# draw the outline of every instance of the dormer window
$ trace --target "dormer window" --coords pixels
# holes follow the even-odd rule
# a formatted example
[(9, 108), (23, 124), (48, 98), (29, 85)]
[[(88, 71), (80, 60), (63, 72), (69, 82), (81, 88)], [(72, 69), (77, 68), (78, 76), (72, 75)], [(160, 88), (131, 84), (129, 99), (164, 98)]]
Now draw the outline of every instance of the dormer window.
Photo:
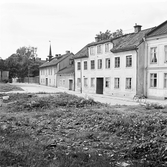
[(109, 52), (109, 43), (106, 43), (105, 46), (105, 51), (106, 53)]
[(95, 47), (90, 47), (90, 55), (95, 55)]
[(102, 45), (97, 45), (97, 54), (101, 54), (102, 52)]

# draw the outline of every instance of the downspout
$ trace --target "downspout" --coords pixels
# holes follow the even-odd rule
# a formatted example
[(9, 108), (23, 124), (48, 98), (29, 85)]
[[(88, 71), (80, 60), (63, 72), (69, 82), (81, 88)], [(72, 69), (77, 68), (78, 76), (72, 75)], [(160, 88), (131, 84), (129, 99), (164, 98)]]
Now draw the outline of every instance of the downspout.
[(81, 67), (79, 68), (81, 68), (80, 72), (81, 78), (81, 90), (80, 90), (82, 94), (82, 59), (79, 60), (81, 60), (80, 63)]
[(136, 50), (136, 94), (138, 94), (138, 84), (139, 86), (138, 80), (138, 76), (139, 78), (138, 73), (138, 69), (139, 71), (138, 66), (139, 61), (138, 54), (138, 50), (136, 48), (135, 52)]
[(148, 53), (147, 55), (148, 51), (148, 46), (146, 42), (146, 40), (144, 37), (145, 47), (145, 69), (144, 67), (145, 73), (145, 79), (144, 83), (145, 82), (144, 94), (147, 98), (147, 94), (148, 80)]

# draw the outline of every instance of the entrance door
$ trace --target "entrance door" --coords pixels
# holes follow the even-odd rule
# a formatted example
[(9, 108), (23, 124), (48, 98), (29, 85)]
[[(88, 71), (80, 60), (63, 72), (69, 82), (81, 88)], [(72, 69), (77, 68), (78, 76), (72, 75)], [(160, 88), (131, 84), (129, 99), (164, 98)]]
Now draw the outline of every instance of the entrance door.
[(97, 78), (96, 87), (96, 93), (99, 94), (103, 94), (103, 78)]
[(73, 88), (73, 80), (69, 80), (69, 90), (72, 90)]
[(46, 86), (48, 86), (48, 78), (46, 78)]

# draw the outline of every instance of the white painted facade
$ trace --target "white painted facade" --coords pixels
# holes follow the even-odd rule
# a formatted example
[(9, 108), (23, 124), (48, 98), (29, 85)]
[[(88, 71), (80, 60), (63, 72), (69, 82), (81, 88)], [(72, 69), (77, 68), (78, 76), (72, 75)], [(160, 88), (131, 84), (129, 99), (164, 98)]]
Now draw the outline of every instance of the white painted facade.
[[(106, 53), (105, 48), (105, 44), (107, 43), (101, 44), (102, 49), (102, 53), (97, 53), (97, 49), (98, 45), (88, 47), (88, 58), (75, 59), (75, 91), (78, 91), (86, 93), (97, 93), (97, 78), (103, 78), (103, 93), (101, 94), (115, 96), (133, 97), (136, 93), (136, 62), (136, 58), (137, 54), (135, 50), (131, 51), (121, 52), (117, 53), (113, 53), (109, 50), (113, 48), (113, 45), (110, 41), (109, 45), (109, 49)], [(131, 56), (132, 60), (132, 66), (130, 67), (126, 67), (126, 56)], [(119, 56), (120, 62), (120, 67), (118, 68), (115, 67), (115, 58)], [(101, 59), (102, 61), (102, 68), (98, 70), (98, 60)], [(106, 59), (110, 59), (110, 68), (106, 68)], [(95, 69), (91, 69), (91, 61), (94, 60), (95, 62)], [(127, 80), (131, 79), (131, 84), (129, 88), (127, 88)], [(120, 78), (119, 79), (119, 88), (116, 88), (116, 80), (118, 81), (116, 78)], [(79, 61), (81, 64), (81, 70), (77, 70)], [(87, 62), (87, 70), (84, 69), (84, 62)], [(92, 53), (92, 47), (94, 47), (94, 54), (90, 54)], [(79, 78), (81, 78), (81, 82), (80, 83), (78, 82)]]
[[(147, 41), (147, 59), (146, 63), (147, 75), (146, 73), (147, 79), (146, 87), (147, 89), (147, 96), (151, 98), (154, 98), (163, 99), (167, 98), (167, 58), (167, 35), (162, 35), (164, 36), (152, 37), (148, 38)], [(156, 62), (152, 62), (152, 56), (151, 52), (153, 49), (151, 48), (156, 48), (156, 56), (157, 60)]]

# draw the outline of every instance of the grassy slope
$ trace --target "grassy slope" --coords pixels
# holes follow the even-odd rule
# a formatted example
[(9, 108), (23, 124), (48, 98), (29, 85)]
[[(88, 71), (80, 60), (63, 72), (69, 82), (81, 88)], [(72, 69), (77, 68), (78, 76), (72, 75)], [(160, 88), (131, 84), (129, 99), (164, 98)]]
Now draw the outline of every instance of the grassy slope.
[(20, 90), (18, 91), (24, 90), (19, 87), (5, 83), (0, 83), (0, 92), (6, 92)]
[(167, 166), (167, 150), (166, 141), (167, 119), (166, 109), (162, 109), (148, 108), (151, 110), (146, 110), (145, 107), (139, 106), (132, 107), (126, 106), (121, 106), (109, 107), (109, 106), (94, 102), (92, 99), (88, 100), (71, 95), (61, 93), (58, 95), (41, 98), (34, 96), (20, 94), (18, 95), (10, 95), (9, 102), (15, 101), (15, 103), (9, 105), (3, 110), (7, 111), (0, 114), (0, 166), (41, 166), (49, 167), (53, 166), (60, 167), (92, 167), (127, 166), (157, 166)]

